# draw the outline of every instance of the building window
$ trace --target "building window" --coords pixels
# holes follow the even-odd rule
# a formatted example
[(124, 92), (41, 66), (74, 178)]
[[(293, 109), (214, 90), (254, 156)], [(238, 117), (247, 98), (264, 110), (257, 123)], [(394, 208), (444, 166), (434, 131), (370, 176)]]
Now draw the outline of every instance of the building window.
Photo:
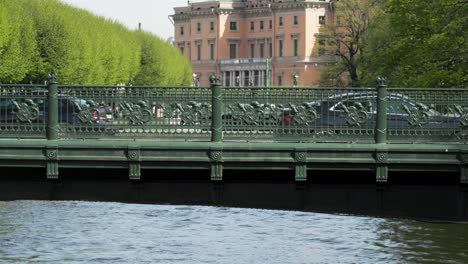
[(282, 86), (282, 77), (280, 74), (278, 77), (278, 86)]
[(212, 20), (210, 23), (210, 31), (214, 31), (214, 23)]
[(236, 59), (237, 57), (237, 44), (233, 43), (232, 42), (229, 46), (229, 55), (230, 59)]
[(319, 16), (319, 24), (324, 25), (325, 23), (325, 16)]
[(230, 30), (233, 31), (237, 31), (237, 27), (238, 29), (237, 25), (237, 21), (231, 21), (230, 24)]
[(181, 54), (184, 54), (184, 46), (179, 46), (179, 47)]
[(279, 40), (278, 51), (279, 51), (278, 54), (279, 57), (283, 57), (283, 40)]
[(259, 54), (260, 58), (264, 58), (264, 43), (260, 43), (259, 46)]
[(201, 32), (201, 24), (199, 21), (197, 24), (197, 32)]
[(184, 28), (182, 25), (180, 28), (180, 35), (184, 35)]
[(201, 61), (201, 44), (197, 44), (197, 60), (200, 61)]
[(293, 56), (297, 57), (298, 55), (298, 39), (293, 39)]
[(269, 44), (269, 58), (272, 58), (273, 56), (273, 46), (271, 41)]
[(293, 25), (298, 25), (299, 23), (299, 21), (298, 16), (294, 16), (294, 18), (292, 19), (294, 19), (293, 23), (295, 24)]
[(260, 30), (264, 30), (264, 21), (262, 21), (264, 20), (260, 21), (260, 27), (259, 25)]
[(280, 27), (283, 26), (283, 17), (279, 17), (279, 25)]
[(214, 60), (214, 58), (215, 48), (214, 43), (210, 43), (210, 60)]
[(252, 32), (255, 28), (255, 23), (256, 22), (252, 21), (250, 23), (250, 29)]
[(273, 24), (272, 20), (269, 20), (269, 29), (271, 30), (273, 28)]
[(253, 58), (254, 58), (255, 54), (255, 45), (256, 44), (252, 43), (250, 45), (250, 57)]

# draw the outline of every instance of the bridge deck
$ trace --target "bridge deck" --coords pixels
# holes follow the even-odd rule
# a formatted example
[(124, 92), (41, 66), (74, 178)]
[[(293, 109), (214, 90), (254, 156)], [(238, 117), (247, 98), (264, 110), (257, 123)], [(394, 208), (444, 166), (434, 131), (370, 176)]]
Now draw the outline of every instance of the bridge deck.
[[(349, 175), (349, 179), (359, 181), (352, 172), (356, 171), (373, 174), (374, 189), (383, 190), (392, 184), (392, 173), (399, 172), (429, 173), (440, 172), (442, 183), (447, 175), (458, 174), (456, 186), (464, 195), (458, 201), (462, 209), (457, 210), (459, 218), (467, 218), (465, 187), (468, 183), (468, 91), (461, 89), (394, 89), (381, 85), (376, 89), (308, 88), (258, 88), (244, 87), (222, 88), (215, 81), (211, 88), (180, 87), (106, 87), (60, 86), (52, 81), (46, 86), (0, 85), (0, 168), (45, 168), (48, 180), (57, 183), (64, 181), (59, 172), (69, 169), (103, 168), (126, 170), (129, 183), (145, 182), (144, 171), (158, 169), (200, 171), (206, 172), (209, 182), (217, 186), (226, 183), (226, 173), (241, 171), (267, 171), (272, 172), (261, 179), (266, 183), (275, 180), (275, 171), (291, 172), (294, 186), (305, 186), (317, 176), (317, 171), (332, 171), (336, 174)], [(420, 177), (417, 183), (424, 184), (432, 177)]]

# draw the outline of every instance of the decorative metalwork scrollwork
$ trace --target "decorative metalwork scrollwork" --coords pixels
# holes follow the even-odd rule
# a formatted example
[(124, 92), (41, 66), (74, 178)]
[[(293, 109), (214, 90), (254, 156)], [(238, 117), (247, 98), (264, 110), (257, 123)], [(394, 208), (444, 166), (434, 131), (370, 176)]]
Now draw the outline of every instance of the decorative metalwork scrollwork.
[(459, 120), (460, 124), (464, 127), (468, 126), (468, 107), (466, 107), (459, 105), (454, 105), (451, 110), (455, 113), (459, 115)]
[(14, 112), (18, 121), (21, 122), (26, 123), (24, 122), (32, 123), (32, 121), (37, 120), (38, 117), (40, 112), (39, 109), (38, 105), (31, 99), (26, 99), (24, 102), (20, 103), (14, 100), (13, 99), (12, 103), (14, 107)]
[(293, 104), (288, 104), (291, 109), (292, 113), (294, 117), (291, 121), (293, 125), (302, 126), (308, 126), (312, 124), (315, 120), (319, 118), (319, 116), (314, 106), (309, 105), (311, 104), (304, 103), (303, 105), (297, 106)]
[(153, 118), (153, 114), (151, 110), (152, 106), (153, 105), (141, 100), (136, 103), (132, 103), (126, 102), (120, 103), (118, 107), (118, 112), (124, 117), (128, 120), (131, 125), (143, 125), (149, 123)]
[(258, 125), (269, 124), (278, 122), (278, 109), (276, 105), (272, 104), (262, 104), (256, 101), (249, 104), (239, 103), (232, 105), (230, 105), (226, 108), (228, 109), (226, 114), (232, 118), (235, 121), (239, 122), (244, 125)]
[(376, 153), (375, 154), (375, 158), (376, 162), (380, 164), (385, 163), (389, 162), (388, 161), (388, 152), (378, 152)]
[(46, 157), (46, 159), (50, 161), (58, 160), (58, 149), (48, 149), (45, 151)]
[(99, 112), (99, 105), (95, 102), (93, 100), (89, 100), (83, 105), (78, 105), (76, 102), (75, 105), (79, 111), (78, 115), (77, 115), (80, 122), (86, 124), (86, 123), (90, 124), (93, 123), (93, 113), (98, 114)]
[(365, 107), (360, 103), (355, 101), (352, 105), (348, 106), (347, 106), (343, 104), (341, 106), (343, 110), (344, 110), (346, 114), (346, 118), (345, 119), (347, 124), (351, 126), (357, 126), (359, 127), (366, 122), (369, 118), (369, 116), (367, 112)]
[(430, 108), (424, 104), (418, 103), (414, 106), (403, 105), (404, 110), (408, 113), (407, 122), (408, 120), (409, 125), (414, 127), (417, 126), (421, 127), (429, 122), (431, 118)]
[(305, 152), (295, 152), (294, 154), (294, 158), (295, 162), (300, 163), (306, 163), (307, 161), (307, 153)]
[(211, 119), (211, 105), (208, 103), (203, 103), (191, 101), (186, 104), (174, 103), (171, 108), (176, 110), (175, 111), (180, 113), (181, 123), (183, 125), (191, 126), (203, 124), (204, 125), (209, 124)]
[(138, 161), (140, 158), (140, 150), (129, 150), (127, 154), (128, 160), (133, 161)]
[(220, 151), (212, 151), (209, 153), (209, 157), (212, 162), (222, 162), (223, 160), (222, 152)]

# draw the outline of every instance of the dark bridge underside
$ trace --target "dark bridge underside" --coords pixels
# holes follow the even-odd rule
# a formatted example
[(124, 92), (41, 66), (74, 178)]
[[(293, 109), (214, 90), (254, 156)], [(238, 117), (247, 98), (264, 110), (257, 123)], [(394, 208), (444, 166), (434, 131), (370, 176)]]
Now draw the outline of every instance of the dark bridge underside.
[(28, 199), (110, 201), (167, 204), (190, 204), (282, 209), (386, 216), (468, 220), (468, 189), (466, 185), (466, 150), (464, 145), (362, 144), (327, 144), (238, 142), (211, 143), (207, 142), (102, 141), (2, 140), (0, 144), (0, 200)]
[[(68, 169), (61, 171), (64, 175), (60, 181), (46, 181), (42, 176), (43, 171), (37, 170), (2, 169), (2, 179), (0, 183), (0, 200), (9, 200), (28, 199), (35, 200), (74, 200), (169, 204), (184, 204), (227, 206), (255, 208), (296, 210), (318, 212), (399, 217), (463, 220), (468, 220), (468, 190), (457, 185), (457, 174), (449, 173), (406, 173), (398, 172), (390, 175), (390, 179), (394, 179), (395, 183), (390, 183), (385, 186), (376, 186), (372, 181), (373, 175), (367, 171), (358, 173), (314, 171), (310, 180), (299, 184), (295, 183), (293, 175), (286, 171), (228, 171), (226, 181), (215, 183), (211, 182), (207, 171), (183, 171), (151, 170), (143, 171), (143, 180), (138, 182), (128, 182), (125, 171), (117, 170), (74, 170)], [(351, 183), (350, 176), (355, 182)]]

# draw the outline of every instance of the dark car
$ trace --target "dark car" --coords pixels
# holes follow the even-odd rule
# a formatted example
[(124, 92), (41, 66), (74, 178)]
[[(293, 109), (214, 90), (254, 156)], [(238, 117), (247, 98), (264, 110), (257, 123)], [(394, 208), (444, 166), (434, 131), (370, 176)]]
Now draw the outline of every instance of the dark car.
[[(43, 123), (47, 121), (48, 111), (48, 104), (46, 95), (44, 92), (36, 91), (33, 93), (28, 95), (29, 98), (0, 98), (0, 122), (7, 123)], [(113, 116), (111, 107), (106, 105), (99, 105), (90, 100), (86, 100), (78, 98), (65, 94), (59, 94), (58, 106), (59, 108), (59, 122), (73, 124), (108, 124), (112, 123)]]
[[(341, 128), (352, 127), (366, 129), (372, 129), (376, 126), (377, 103), (377, 92), (354, 92), (337, 94), (315, 102), (309, 102), (298, 106), (294, 105), (283, 108), (278, 118), (281, 126), (289, 127), (326, 127)], [(392, 93), (388, 95), (387, 123), (388, 129), (407, 128), (457, 128), (461, 126), (458, 116), (453, 114), (443, 114), (437, 111), (430, 106), (417, 102), (408, 97), (401, 94)]]

